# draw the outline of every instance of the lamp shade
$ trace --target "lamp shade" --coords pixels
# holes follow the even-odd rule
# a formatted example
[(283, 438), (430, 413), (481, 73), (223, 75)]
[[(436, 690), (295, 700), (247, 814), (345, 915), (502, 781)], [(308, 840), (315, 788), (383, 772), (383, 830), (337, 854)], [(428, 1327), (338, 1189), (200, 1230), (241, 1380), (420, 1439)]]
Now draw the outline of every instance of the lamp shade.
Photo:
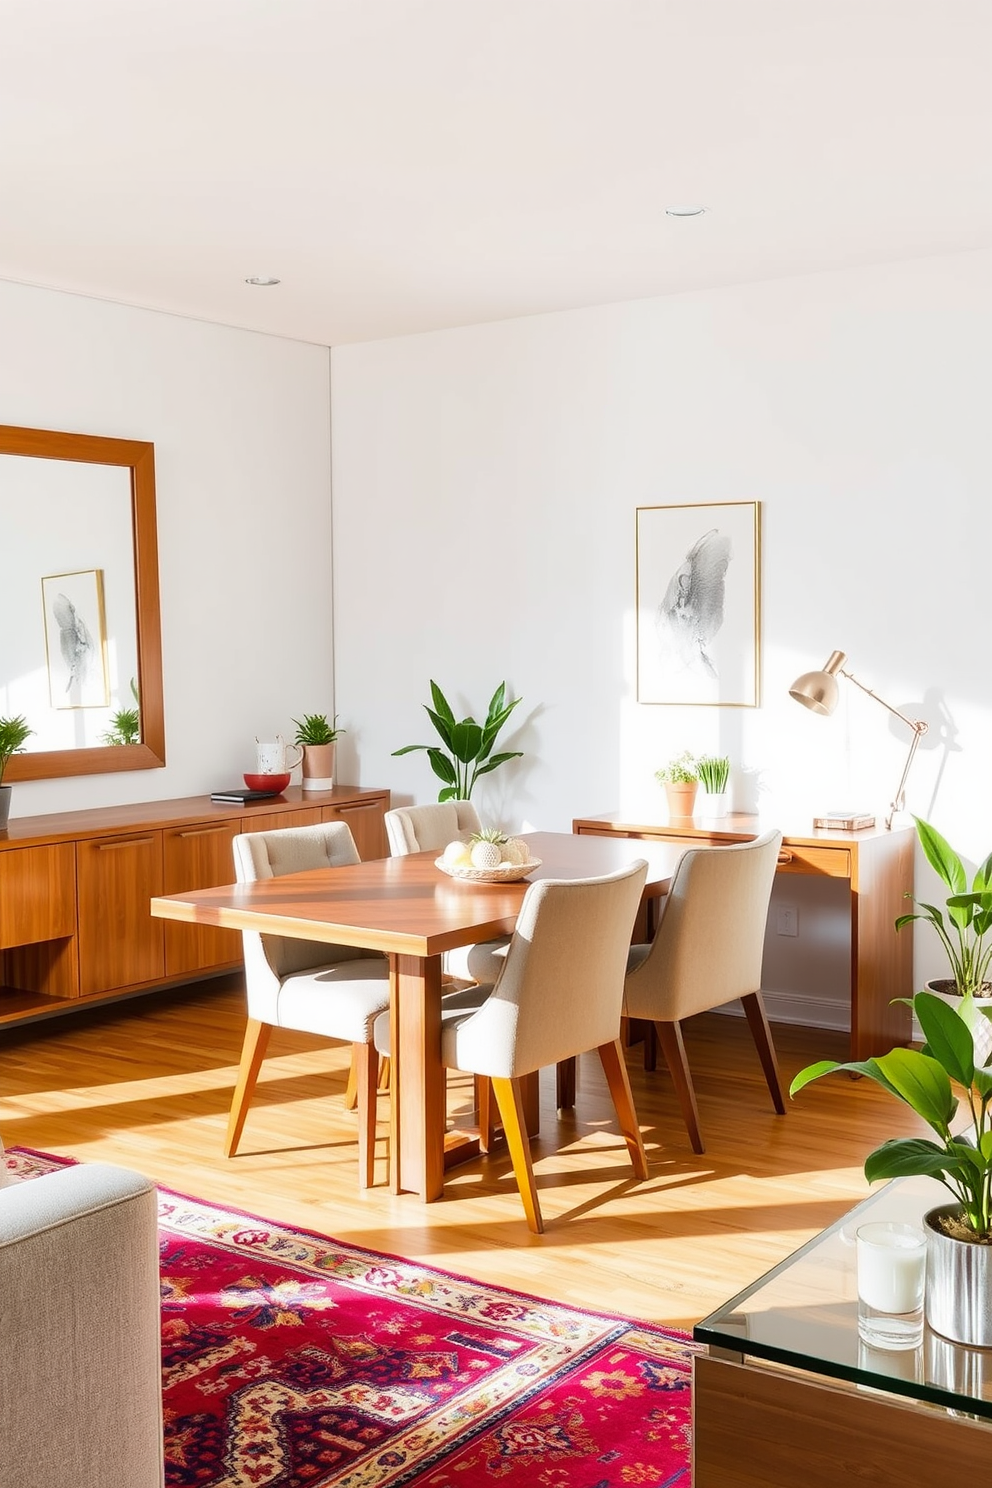
[(791, 697), (816, 713), (822, 715), (830, 715), (836, 707), (839, 695), (836, 673), (841, 669), (846, 659), (845, 653), (834, 650), (822, 670), (806, 672), (796, 679), (789, 691)]

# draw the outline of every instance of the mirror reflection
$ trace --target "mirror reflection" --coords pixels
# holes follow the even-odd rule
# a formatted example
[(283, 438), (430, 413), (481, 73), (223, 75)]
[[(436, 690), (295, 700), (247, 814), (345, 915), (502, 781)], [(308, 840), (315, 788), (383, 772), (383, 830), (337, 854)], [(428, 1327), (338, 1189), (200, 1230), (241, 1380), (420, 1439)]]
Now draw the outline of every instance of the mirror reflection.
[(0, 519), (5, 537), (3, 581), (0, 585), (0, 717), (24, 717), (32, 730), (23, 752), (11, 757), (4, 776), (9, 781), (160, 767), (165, 760), (153, 447), (151, 443), (0, 425)]
[(28, 753), (137, 742), (140, 738), (140, 712), (136, 701), (138, 668), (130, 476), (127, 468), (0, 454), (0, 506), (6, 530), (18, 529), (17, 559), (0, 587), (0, 634), (6, 638), (0, 656), (0, 713), (24, 715), (34, 732), (24, 747)]

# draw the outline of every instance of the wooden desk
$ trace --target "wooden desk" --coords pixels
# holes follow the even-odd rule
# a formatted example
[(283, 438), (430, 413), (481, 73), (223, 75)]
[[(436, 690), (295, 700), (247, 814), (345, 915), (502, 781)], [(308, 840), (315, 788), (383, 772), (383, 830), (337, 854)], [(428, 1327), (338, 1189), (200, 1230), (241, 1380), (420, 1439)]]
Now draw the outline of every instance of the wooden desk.
[[(154, 917), (382, 950), (390, 957), (392, 1077), (391, 1124), (391, 1183), (394, 1193), (410, 1189), (427, 1202), (442, 1196), (445, 1162), (445, 1086), (441, 1057), (441, 954), (450, 949), (512, 932), (527, 884), (480, 884), (450, 879), (434, 866), (435, 853), (421, 853), (330, 869), (313, 870), (250, 884), (225, 886), (150, 900)], [(618, 871), (640, 857), (649, 862), (646, 897), (666, 893), (683, 847), (670, 843), (585, 840), (575, 835), (536, 833), (524, 837), (542, 864), (529, 879), (587, 877)]]
[[(880, 825), (857, 832), (783, 829), (783, 856), (778, 872), (847, 879), (850, 889), (850, 938), (851, 1056), (857, 1060), (888, 1052), (893, 1046), (907, 1043), (911, 1035), (911, 1010), (891, 1000), (913, 996), (913, 942), (909, 931), (895, 932), (894, 920), (909, 908), (905, 896), (913, 890), (915, 828), (901, 825), (888, 832)], [(722, 844), (750, 840), (779, 823), (744, 814), (708, 819), (700, 817), (657, 822), (632, 821), (616, 812), (574, 819), (573, 831), (579, 834), (688, 845)]]

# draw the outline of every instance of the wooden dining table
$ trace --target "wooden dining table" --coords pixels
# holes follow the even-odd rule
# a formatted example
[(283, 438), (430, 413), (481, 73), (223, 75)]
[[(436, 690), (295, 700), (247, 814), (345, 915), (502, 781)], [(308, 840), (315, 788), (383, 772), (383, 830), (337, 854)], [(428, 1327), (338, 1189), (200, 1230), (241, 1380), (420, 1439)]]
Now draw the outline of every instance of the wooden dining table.
[(394, 1192), (414, 1191), (426, 1203), (442, 1196), (445, 1167), (478, 1150), (478, 1142), (446, 1131), (445, 1075), (441, 1060), (442, 954), (447, 950), (512, 933), (528, 883), (544, 878), (573, 879), (611, 874), (642, 858), (649, 864), (644, 897), (648, 902), (666, 893), (684, 845), (540, 832), (522, 835), (539, 867), (517, 883), (482, 883), (452, 878), (436, 867), (434, 852), (365, 861), (356, 865), (305, 871), (260, 881), (153, 898), (149, 904), (154, 917), (366, 948), (383, 952), (389, 957), (391, 1038), (390, 1184)]

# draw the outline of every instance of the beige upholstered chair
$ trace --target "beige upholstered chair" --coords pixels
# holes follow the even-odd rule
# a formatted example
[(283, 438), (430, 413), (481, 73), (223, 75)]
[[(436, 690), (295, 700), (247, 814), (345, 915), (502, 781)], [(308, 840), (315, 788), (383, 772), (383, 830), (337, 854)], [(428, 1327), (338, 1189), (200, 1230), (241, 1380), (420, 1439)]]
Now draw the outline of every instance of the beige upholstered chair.
[[(225, 1150), (227, 1157), (237, 1152), (249, 1104), (273, 1027), (287, 1028), (350, 1042), (357, 1073), (360, 1186), (371, 1187), (374, 1169), (377, 1071), (378, 1061), (371, 1037), (375, 1017), (389, 1007), (389, 976), (387, 959), (377, 953), (339, 945), (243, 932), (248, 1018), (239, 1072), (229, 1119)], [(237, 881), (252, 882), (310, 869), (352, 865), (361, 860), (347, 824), (339, 822), (238, 835), (233, 842)]]
[[(647, 864), (639, 859), (627, 869), (605, 877), (571, 881), (539, 880), (527, 888), (501, 976), (478, 1010), (459, 1013), (452, 1004), (442, 1012), (442, 1059), (447, 1067), (490, 1077), (530, 1229), (536, 1233), (544, 1231), (525, 1126), (521, 1078), (585, 1050), (597, 1048), (637, 1178), (647, 1177), (647, 1166), (619, 1039), (624, 970), (632, 929), (646, 878)], [(375, 1038), (388, 1037), (388, 1019), (378, 1019)]]
[[(764, 938), (769, 902), (782, 835), (775, 829), (748, 843), (689, 849), (679, 861), (652, 944), (631, 946), (624, 992), (624, 1014), (649, 1021), (657, 1032), (694, 1151), (703, 1152), (696, 1101), (680, 1027), (684, 1018), (741, 999), (777, 1113), (786, 1113), (772, 1038), (760, 991)], [(653, 1038), (649, 1040), (648, 1068), (653, 1068)]]
[[(479, 831), (482, 826), (475, 808), (470, 801), (453, 801), (415, 807), (393, 808), (384, 816), (391, 857), (426, 851), (441, 852), (453, 840), (467, 840), (471, 833)], [(489, 941), (457, 948), (444, 953), (443, 969), (449, 977), (468, 982), (493, 983), (499, 975), (509, 942), (509, 937), (501, 937)]]
[(24, 1181), (6, 1182), (7, 1170), (0, 1160), (0, 1488), (160, 1488), (164, 1480), (160, 1323), (161, 1309), (156, 1191), (149, 1179), (128, 1169), (106, 1164), (79, 1164)]

